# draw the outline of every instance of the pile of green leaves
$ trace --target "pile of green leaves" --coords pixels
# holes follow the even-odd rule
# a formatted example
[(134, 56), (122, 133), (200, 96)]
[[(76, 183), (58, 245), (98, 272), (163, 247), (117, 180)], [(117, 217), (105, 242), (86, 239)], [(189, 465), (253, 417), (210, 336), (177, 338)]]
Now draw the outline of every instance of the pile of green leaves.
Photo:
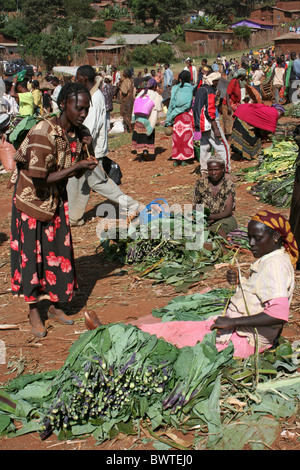
[[(169, 426), (187, 432), (194, 429), (194, 449), (215, 449), (238, 450), (247, 445), (254, 449), (261, 449), (272, 444), (280, 429), (279, 420), (295, 415), (300, 397), (300, 375), (297, 371), (300, 355), (287, 341), (282, 341), (277, 347), (259, 356), (259, 367), (260, 379), (258, 385), (254, 387), (254, 357), (242, 360), (234, 358), (232, 344), (219, 353), (215, 346), (215, 333), (208, 333), (202, 342), (192, 347), (178, 348), (133, 326), (121, 324), (111, 324), (85, 333), (74, 343), (62, 368), (56, 371), (20, 376), (0, 391), (0, 435), (5, 435), (9, 438), (39, 431), (41, 439), (46, 439), (52, 432), (61, 440), (85, 437), (92, 434), (98, 443), (116, 436), (120, 432), (127, 434), (138, 434), (141, 426), (147, 426), (154, 439), (160, 439), (156, 431)], [(178, 448), (176, 441), (169, 445)]]
[(202, 294), (200, 293), (182, 296), (178, 296), (173, 299), (164, 307), (152, 310), (152, 316), (159, 318), (164, 322), (169, 321), (201, 321), (206, 319), (213, 315), (218, 315), (222, 313), (229, 297), (230, 297), (232, 293), (230, 289), (214, 289)]
[(177, 291), (186, 291), (190, 285), (205, 278), (206, 273), (211, 269), (216, 262), (220, 262), (230, 259), (230, 253), (223, 254), (223, 238), (209, 230), (206, 220), (207, 212), (202, 223), (197, 222), (197, 217), (192, 212), (191, 216), (185, 216), (181, 214), (176, 214), (152, 220), (148, 225), (130, 226), (128, 232), (121, 229), (116, 231), (107, 231), (101, 240), (101, 246), (109, 259), (116, 260), (134, 266), (140, 277), (146, 277), (152, 279), (157, 283), (166, 283), (174, 286)]
[(254, 167), (243, 169), (242, 173), (245, 180), (252, 182), (257, 182), (261, 179), (265, 180), (270, 179), (277, 178), (281, 175), (289, 175), (294, 168), (295, 161), (298, 153), (298, 147), (293, 139), (280, 141), (276, 142), (273, 138), (273, 142), (271, 146), (262, 150), (258, 156), (258, 164)]
[[(122, 324), (111, 324), (85, 333), (80, 338), (70, 349), (69, 356), (60, 370), (34, 375), (25, 375), (13, 380), (0, 395), (0, 432), (4, 432), (10, 437), (38, 430), (43, 440), (54, 432), (61, 440), (91, 434), (100, 442), (113, 437), (119, 432), (133, 433), (137, 432), (136, 422), (141, 419), (150, 422), (152, 430), (164, 425), (179, 427), (194, 417), (193, 407), (209, 397), (215, 380), (225, 366), (231, 363), (233, 350), (230, 344), (224, 351), (218, 352), (215, 346), (215, 337), (212, 333), (194, 347), (186, 347), (178, 349), (170, 343), (144, 332), (133, 326)], [(23, 428), (17, 430), (14, 426), (14, 419), (23, 422)]]
[(291, 174), (265, 181), (261, 181), (257, 184), (251, 188), (251, 194), (259, 197), (262, 202), (281, 208), (290, 207), (291, 203), (294, 185), (294, 174)]
[(294, 182), (294, 177), (295, 163), (298, 153), (298, 147), (293, 139), (289, 139), (277, 141), (273, 137), (273, 142), (271, 146), (262, 150), (258, 157), (258, 164), (254, 167), (250, 167), (242, 171), (242, 176), (245, 181), (249, 181), (255, 183), (250, 190), (251, 194), (258, 196), (261, 201), (268, 204), (279, 207), (289, 207), (291, 202)]

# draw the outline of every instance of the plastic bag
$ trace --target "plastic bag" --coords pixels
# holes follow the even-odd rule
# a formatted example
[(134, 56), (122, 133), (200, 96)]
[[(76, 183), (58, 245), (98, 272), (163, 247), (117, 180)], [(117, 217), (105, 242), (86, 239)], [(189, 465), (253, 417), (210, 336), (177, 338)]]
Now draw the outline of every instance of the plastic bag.
[(147, 95), (137, 97), (134, 102), (134, 108), (133, 110), (134, 114), (140, 114), (145, 116), (149, 116), (151, 112), (154, 107), (154, 101), (150, 99), (148, 95), (146, 94)]

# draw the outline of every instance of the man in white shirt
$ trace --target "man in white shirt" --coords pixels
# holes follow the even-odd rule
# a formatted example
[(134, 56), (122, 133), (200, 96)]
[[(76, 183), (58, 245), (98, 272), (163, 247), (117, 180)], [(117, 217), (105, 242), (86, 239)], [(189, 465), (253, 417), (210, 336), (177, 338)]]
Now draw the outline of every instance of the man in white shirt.
[(186, 70), (190, 71), (191, 75), (191, 84), (193, 85), (197, 85), (197, 70), (195, 66), (193, 65), (192, 64), (192, 60), (189, 58), (186, 59), (186, 64), (187, 64), (184, 70)]
[(19, 106), (14, 97), (12, 97), (10, 91), (11, 93), (12, 82), (8, 81), (10, 80), (6, 80), (4, 81), (5, 85), (5, 92), (3, 95), (3, 97), (7, 103), (7, 108), (6, 112), (13, 117), (17, 115), (19, 111)]
[(58, 113), (59, 111), (59, 109), (57, 105), (57, 99), (62, 87), (60, 84), (58, 77), (54, 76), (51, 80), (52, 85), (55, 87), (51, 96), (52, 109), (53, 113)]
[(78, 68), (76, 75), (76, 80), (84, 85), (90, 92), (92, 100), (90, 106), (88, 115), (83, 123), (89, 130), (92, 137), (92, 142), (94, 150), (94, 155), (97, 159), (99, 163), (94, 170), (85, 172), (81, 178), (73, 177), (69, 178), (67, 186), (69, 205), (69, 216), (71, 226), (84, 225), (84, 214), (89, 198), (91, 189), (115, 204), (119, 205), (120, 210), (127, 213), (130, 218), (137, 213), (139, 207), (139, 203), (129, 196), (124, 194), (114, 181), (108, 178), (103, 168), (103, 158), (108, 154), (108, 148), (107, 125), (105, 100), (103, 94), (99, 88), (99, 83), (96, 79), (95, 71), (91, 65), (85, 65)]

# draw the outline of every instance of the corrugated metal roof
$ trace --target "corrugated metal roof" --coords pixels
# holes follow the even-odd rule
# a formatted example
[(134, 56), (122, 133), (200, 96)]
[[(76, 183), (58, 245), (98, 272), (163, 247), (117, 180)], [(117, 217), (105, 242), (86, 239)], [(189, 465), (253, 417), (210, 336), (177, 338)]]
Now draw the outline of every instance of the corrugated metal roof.
[(300, 33), (295, 33), (291, 32), (286, 34), (285, 34), (278, 37), (274, 39), (275, 42), (279, 40), (292, 39), (296, 39), (300, 41)]
[(87, 48), (86, 47), (86, 51), (90, 51), (103, 50), (101, 51), (114, 50), (119, 48), (123, 48), (127, 46), (122, 44), (120, 45), (106, 45), (106, 46), (102, 44), (102, 45), (95, 46)]
[(148, 44), (152, 42), (159, 37), (159, 34), (126, 34), (120, 33), (120, 34), (109, 37), (108, 39), (103, 42), (103, 45), (113, 45), (118, 44), (116, 43), (120, 41), (120, 38), (124, 39), (125, 43), (128, 45), (139, 45), (143, 44), (144, 45)]

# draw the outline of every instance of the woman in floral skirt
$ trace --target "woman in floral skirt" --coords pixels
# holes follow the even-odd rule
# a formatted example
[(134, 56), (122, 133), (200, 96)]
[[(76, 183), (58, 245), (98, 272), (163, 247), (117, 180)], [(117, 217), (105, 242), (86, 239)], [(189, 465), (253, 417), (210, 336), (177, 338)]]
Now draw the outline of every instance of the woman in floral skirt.
[(82, 84), (70, 82), (62, 88), (58, 100), (61, 111), (60, 115), (49, 120), (43, 120), (31, 129), (16, 153), (14, 159), (18, 163), (10, 181), (15, 184), (12, 207), (11, 234), (11, 283), (12, 293), (23, 297), (29, 308), (29, 320), (32, 334), (37, 337), (43, 337), (47, 334), (38, 309), (38, 302), (46, 298), (51, 302), (47, 316), (65, 324), (74, 323), (59, 307), (59, 303), (70, 301), (77, 287), (74, 263), (74, 257), (69, 223), (66, 184), (69, 177), (83, 172), (88, 169), (94, 169), (97, 163), (93, 157), (87, 158), (86, 147), (91, 145), (91, 138), (88, 131), (82, 124), (88, 113), (90, 102), (90, 94)]

